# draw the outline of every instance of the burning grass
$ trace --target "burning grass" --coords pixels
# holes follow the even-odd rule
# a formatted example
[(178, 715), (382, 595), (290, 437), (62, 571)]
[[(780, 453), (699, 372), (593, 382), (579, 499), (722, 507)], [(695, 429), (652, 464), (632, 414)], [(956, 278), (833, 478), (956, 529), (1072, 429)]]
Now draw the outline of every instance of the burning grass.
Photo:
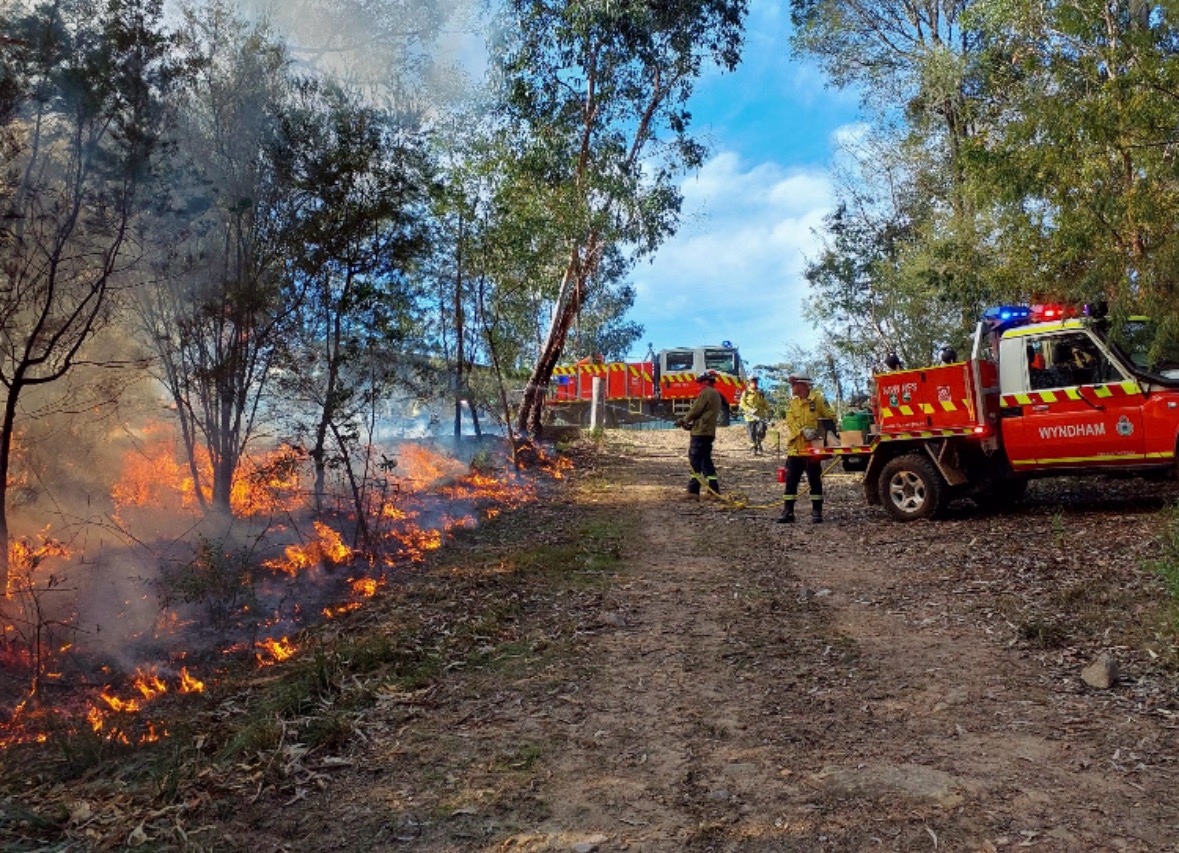
[[(307, 454), (286, 445), (249, 461), (233, 485), (230, 514), (219, 518), (203, 515), (190, 468), (179, 462), (175, 443), (163, 429), (149, 431), (124, 461), (122, 475), (111, 490), (113, 528), (127, 545), (95, 556), (84, 548), (74, 554), (45, 529), (34, 539), (13, 541), (13, 595), (0, 605), (0, 676), (18, 687), (11, 703), (0, 697), (0, 747), (39, 741), (58, 731), (125, 745), (148, 743), (167, 734), (167, 729), (151, 721), (153, 709), (162, 699), (202, 693), (236, 662), (271, 668), (300, 654), (300, 632), (316, 623), (360, 610), (386, 586), (391, 572), (408, 571), (459, 531), (537, 498), (537, 481), (491, 465), (483, 454), (476, 467), (422, 445), (406, 444), (379, 455), (384, 461), (357, 489), (338, 482), (325, 494), (311, 495)], [(187, 535), (164, 533), (179, 520)], [(115, 595), (101, 588), (116, 572)], [(106, 596), (107, 608), (96, 615), (98, 595)], [(558, 475), (556, 464), (540, 478)]]
[[(489, 684), (518, 675), (522, 668), (568, 650), (600, 607), (601, 586), (618, 565), (619, 543), (632, 519), (618, 518), (607, 505), (596, 508), (597, 520), (569, 522), (566, 505), (537, 501), (520, 515), (505, 515), (473, 532), (456, 531), (450, 546), (431, 560), (431, 569), (369, 578), (366, 565), (337, 570), (355, 596), (388, 591), (344, 623), (326, 622), (287, 637), (300, 649), (282, 663), (234, 668), (219, 675), (208, 693), (183, 698), (177, 694), (178, 677), (165, 668), (141, 670), (140, 684), (154, 696), (150, 700), (131, 685), (108, 690), (110, 696), (144, 702), (140, 713), (108, 712), (103, 730), (86, 727), (47, 745), (29, 745), (0, 754), (0, 768), (15, 768), (25, 754), (42, 756), (42, 768), (36, 782), (22, 783), (10, 774), (13, 808), (26, 809), (23, 823), (0, 824), (0, 843), (39, 849), (54, 840), (87, 844), (87, 849), (124, 849), (130, 837), (152, 849), (220, 849), (225, 842), (212, 834), (226, 816), (253, 807), (277, 811), (305, 809), (304, 794), (331, 782), (327, 777), (351, 761), (347, 748), (418, 715), (429, 714), (444, 679), (457, 672), (484, 672)], [(80, 801), (90, 809), (85, 818), (71, 819)], [(238, 655), (266, 655), (255, 646), (238, 651)], [(152, 720), (159, 742), (151, 742), (152, 729), (135, 721)], [(127, 740), (111, 734), (121, 728)], [(168, 689), (159, 694), (157, 679)]]

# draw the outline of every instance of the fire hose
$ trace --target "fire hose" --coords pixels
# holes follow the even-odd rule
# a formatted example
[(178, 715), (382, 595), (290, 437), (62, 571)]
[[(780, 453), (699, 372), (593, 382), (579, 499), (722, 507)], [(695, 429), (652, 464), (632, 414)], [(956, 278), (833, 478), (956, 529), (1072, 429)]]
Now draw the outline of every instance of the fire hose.
[[(692, 476), (701, 482), (702, 494), (731, 508), (738, 509), (771, 509), (781, 507), (785, 502), (785, 496), (781, 499), (769, 504), (750, 504), (746, 496), (740, 492), (719, 493), (711, 489), (704, 480), (697, 472), (693, 472)], [(835, 456), (822, 469), (821, 476), (825, 476), (839, 461), (841, 457)], [(797, 498), (805, 497), (810, 492), (811, 484), (808, 476), (805, 487), (799, 490)], [(779, 468), (779, 482), (783, 482), (784, 474), (784, 469)]]

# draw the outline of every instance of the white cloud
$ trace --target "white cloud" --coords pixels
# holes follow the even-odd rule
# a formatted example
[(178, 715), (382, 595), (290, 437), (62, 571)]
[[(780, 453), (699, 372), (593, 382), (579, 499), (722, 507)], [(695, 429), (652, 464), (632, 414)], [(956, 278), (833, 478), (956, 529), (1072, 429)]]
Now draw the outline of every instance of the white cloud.
[(785, 167), (773, 162), (749, 164), (732, 152), (722, 152), (710, 160), (699, 173), (683, 182), (685, 223), (678, 234), (663, 246), (652, 264), (639, 266), (634, 275), (638, 295), (633, 317), (647, 328), (641, 350), (650, 342), (656, 349), (730, 341), (736, 343), (749, 363), (777, 362), (788, 343), (813, 344), (812, 332), (799, 313), (808, 286), (802, 274), (807, 259), (817, 256), (819, 243), (816, 232), (833, 206), (834, 191), (824, 171)]

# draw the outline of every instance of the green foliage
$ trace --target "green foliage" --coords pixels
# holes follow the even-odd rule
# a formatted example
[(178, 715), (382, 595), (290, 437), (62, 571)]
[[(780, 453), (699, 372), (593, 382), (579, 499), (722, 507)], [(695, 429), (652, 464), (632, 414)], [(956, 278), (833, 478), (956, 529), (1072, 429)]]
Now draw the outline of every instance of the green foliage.
[(223, 543), (200, 536), (197, 541), (192, 558), (183, 564), (163, 567), (159, 583), (165, 606), (176, 600), (201, 606), (211, 627), (241, 626), (241, 620), (256, 612), (255, 580), (258, 570), (248, 549), (225, 550)]
[(1179, 508), (1172, 508), (1169, 512), (1162, 529), (1159, 544), (1159, 556), (1148, 563), (1148, 568), (1160, 577), (1171, 603), (1172, 629), (1179, 633)]
[[(827, 222), (828, 246), (807, 270), (816, 295), (809, 309), (837, 350), (853, 361), (872, 362), (884, 351), (897, 351), (908, 364), (925, 363), (942, 342), (956, 345), (987, 303), (1013, 300), (1112, 304), (1115, 316), (1144, 313), (1158, 318), (1179, 317), (1179, 291), (1172, 282), (1179, 251), (1179, 186), (1174, 173), (1173, 116), (1179, 81), (1179, 22), (1172, 7), (1133, 2), (1034, 3), (1027, 0), (980, 0), (915, 4), (889, 0), (792, 0), (793, 46), (819, 62), (837, 86), (858, 86), (876, 121), (875, 133), (860, 141), (838, 213)], [(1177, 333), (1160, 322), (1152, 349), (1156, 356), (1173, 345)]]
[[(567, 335), (597, 286), (619, 280), (619, 273), (662, 243), (678, 225), (680, 201), (675, 175), (702, 162), (704, 147), (690, 134), (687, 101), (706, 62), (733, 69), (739, 57), (746, 0), (694, 0), (657, 4), (628, 0), (605, 3), (568, 3), (551, 0), (510, 0), (504, 4), (499, 40), (493, 53), (498, 95), (503, 104), (501, 136), (508, 144), (499, 170), (508, 177), (502, 187), (516, 194), (523, 187), (552, 224), (544, 233), (553, 235), (554, 258), (560, 271), (545, 294), (553, 310), (519, 411), (518, 430), (538, 436), (542, 424), (543, 392), (567, 343)], [(605, 264), (613, 251), (619, 265)]]

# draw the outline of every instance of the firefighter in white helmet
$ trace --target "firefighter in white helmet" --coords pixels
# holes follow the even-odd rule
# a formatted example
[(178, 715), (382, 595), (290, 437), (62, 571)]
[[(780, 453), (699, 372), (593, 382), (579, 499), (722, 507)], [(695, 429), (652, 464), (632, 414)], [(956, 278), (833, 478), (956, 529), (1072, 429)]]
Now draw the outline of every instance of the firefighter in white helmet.
[(789, 379), (792, 393), (785, 415), (786, 473), (783, 511), (777, 520), (780, 524), (795, 522), (795, 504), (801, 478), (805, 473), (810, 492), (812, 523), (822, 523), (823, 496), (821, 459), (809, 453), (809, 443), (820, 436), (820, 419), (833, 419), (835, 414), (820, 392), (814, 389), (812, 380), (805, 376), (791, 375)]
[(752, 449), (755, 454), (760, 454), (762, 450), (762, 444), (767, 430), (770, 407), (765, 395), (759, 388), (759, 381), (757, 377), (750, 377), (746, 386), (740, 398), (739, 406), (746, 423)]

